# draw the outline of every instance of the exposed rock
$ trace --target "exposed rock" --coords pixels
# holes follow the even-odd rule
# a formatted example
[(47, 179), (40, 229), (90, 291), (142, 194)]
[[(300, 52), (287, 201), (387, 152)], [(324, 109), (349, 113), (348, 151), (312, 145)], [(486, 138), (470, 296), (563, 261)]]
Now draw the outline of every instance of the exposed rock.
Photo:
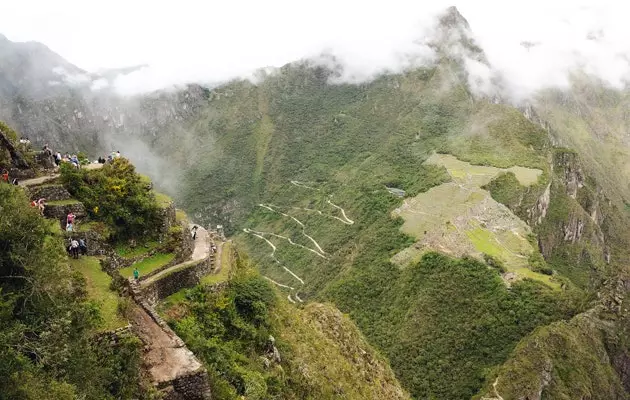
[(542, 195), (538, 198), (534, 206), (529, 212), (529, 216), (530, 224), (534, 226), (540, 224), (546, 216), (548, 211), (549, 206), (551, 197), (550, 195), (551, 183), (549, 183), (546, 188)]

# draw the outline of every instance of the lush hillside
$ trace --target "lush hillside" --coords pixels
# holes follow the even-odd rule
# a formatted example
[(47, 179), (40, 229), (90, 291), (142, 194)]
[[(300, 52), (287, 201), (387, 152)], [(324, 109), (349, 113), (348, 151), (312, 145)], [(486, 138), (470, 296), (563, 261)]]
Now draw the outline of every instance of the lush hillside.
[[(469, 34), (468, 23), (451, 8), (431, 44), (438, 57), (436, 63), (359, 84), (334, 83), (338, 71), (307, 61), (289, 64), (255, 82), (236, 80), (208, 90), (193, 85), (183, 90), (124, 100), (99, 96), (95, 113), (105, 123), (95, 131), (117, 145), (127, 143), (131, 158), (158, 155), (164, 162), (145, 166), (156, 177), (170, 177), (161, 183), (200, 224), (222, 225), (241, 250), (249, 254), (257, 268), (232, 281), (225, 292), (215, 293), (201, 287), (187, 293), (171, 324), (208, 366), (221, 399), (244, 395), (254, 398), (404, 397), (396, 378), (412, 398), (458, 399), (467, 398), (627, 398), (629, 392), (627, 314), (624, 304), (627, 282), (630, 188), (628, 184), (626, 94), (578, 74), (570, 91), (542, 91), (530, 107), (520, 110), (508, 104), (474, 95), (469, 86), (465, 59), (488, 62)], [(103, 192), (90, 187), (92, 174), (66, 174), (67, 183), (83, 180), (83, 190), (72, 193), (89, 203), (93, 219), (98, 217), (94, 209)], [(259, 356), (267, 350), (268, 333), (273, 333), (287, 359), (281, 370), (267, 368)], [(114, 200), (108, 209), (121, 238), (128, 221), (140, 233), (143, 214), (121, 215)], [(366, 351), (368, 361), (357, 361), (356, 350), (376, 346)], [(320, 303), (335, 304), (348, 318)], [(367, 368), (373, 385), (361, 383)], [(96, 179), (107, 189), (116, 182)]]
[[(329, 84), (334, 72), (305, 62), (289, 65), (256, 85), (241, 80), (212, 90), (207, 103), (196, 118), (166, 128), (162, 136), (147, 138), (153, 149), (166, 153), (181, 140), (199, 145), (187, 147), (182, 162), (187, 165), (179, 197), (189, 210), (212, 224), (222, 223), (260, 264), (261, 271), (296, 303), (313, 299), (332, 301), (351, 316), (369, 340), (388, 357), (395, 373), (414, 398), (463, 398), (473, 396), (492, 376), (492, 368), (503, 364), (522, 339), (541, 326), (568, 319), (591, 306), (603, 281), (614, 277), (626, 256), (626, 215), (600, 180), (587, 154), (553, 147), (554, 137), (513, 107), (475, 98), (468, 89), (459, 60), (445, 57), (436, 66), (383, 77), (364, 85)], [(434, 152), (450, 154), (456, 162), (437, 163), (429, 159)], [(476, 258), (459, 260), (425, 253), (433, 251), (459, 257), (467, 253)], [(490, 270), (481, 260), (496, 268)]]
[(236, 399), (243, 395), (248, 399), (333, 399), (341, 397), (351, 399), (409, 399), (408, 395), (401, 387), (385, 360), (373, 350), (350, 320), (331, 305), (312, 303), (301, 309), (293, 307), (275, 291), (272, 284), (261, 277), (243, 257), (235, 256), (229, 265), (223, 264), (221, 268), (230, 269), (230, 278), (225, 289), (219, 291), (211, 284), (180, 292), (167, 299), (161, 307), (163, 313), (192, 351), (199, 355), (208, 367), (214, 399)]

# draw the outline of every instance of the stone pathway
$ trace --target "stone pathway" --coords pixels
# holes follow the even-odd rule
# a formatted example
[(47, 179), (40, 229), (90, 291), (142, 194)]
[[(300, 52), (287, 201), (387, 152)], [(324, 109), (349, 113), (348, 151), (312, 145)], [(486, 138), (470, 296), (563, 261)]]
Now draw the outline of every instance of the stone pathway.
[[(141, 285), (144, 286), (148, 285), (160, 279), (164, 276), (169, 274), (171, 271), (176, 270), (184, 265), (205, 259), (210, 255), (210, 243), (209, 234), (205, 228), (197, 225), (198, 227), (194, 250), (190, 259), (184, 262), (177, 264), (158, 273), (146, 279), (141, 281)], [(188, 228), (192, 228), (195, 224), (190, 224)]]
[(165, 382), (169, 382), (180, 376), (199, 370), (203, 367), (191, 351), (186, 348), (178, 337), (170, 334), (157, 324), (145, 310), (135, 305), (131, 314), (132, 322), (136, 332), (145, 345), (144, 360), (154, 383), (159, 384)]
[(19, 182), (19, 186), (25, 187), (34, 186), (40, 185), (54, 180), (60, 177), (60, 174), (54, 174), (46, 176), (25, 180), (23, 180)]
[[(60, 177), (60, 173), (56, 173), (49, 175), (31, 179), (24, 180), (19, 182), (19, 186), (23, 186), (24, 187), (41, 185), (54, 180)], [(83, 169), (92, 170), (103, 168), (103, 164), (88, 164), (82, 167)]]

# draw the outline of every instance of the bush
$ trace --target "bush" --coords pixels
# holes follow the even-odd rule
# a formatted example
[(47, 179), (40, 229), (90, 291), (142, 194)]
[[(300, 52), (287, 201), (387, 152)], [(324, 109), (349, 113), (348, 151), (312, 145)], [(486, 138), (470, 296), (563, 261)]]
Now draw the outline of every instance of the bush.
[(84, 204), (91, 219), (103, 222), (112, 229), (114, 238), (118, 240), (141, 237), (156, 237), (159, 223), (158, 207), (154, 195), (147, 188), (140, 175), (136, 174), (134, 166), (127, 159), (119, 158), (97, 170), (91, 170), (77, 169), (66, 163), (61, 165), (61, 178), (64, 185), (71, 194)]
[(488, 266), (498, 270), (500, 273), (504, 273), (508, 271), (507, 270), (502, 262), (494, 257), (488, 254), (483, 253), (483, 256), (484, 260)]

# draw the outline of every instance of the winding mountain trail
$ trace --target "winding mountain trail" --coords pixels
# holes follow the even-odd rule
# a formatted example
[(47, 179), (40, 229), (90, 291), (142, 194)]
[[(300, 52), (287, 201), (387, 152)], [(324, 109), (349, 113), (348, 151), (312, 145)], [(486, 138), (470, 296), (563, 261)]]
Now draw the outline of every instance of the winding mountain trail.
[(274, 209), (272, 205), (259, 204), (260, 207), (267, 209), (273, 212), (278, 213), (286, 217), (290, 218), (294, 221), (299, 225), (301, 226), (302, 230), (302, 234), (307, 238), (316, 246), (320, 253), (325, 254), (327, 254), (326, 253), (317, 242), (317, 241), (305, 232), (306, 227), (305, 226), (301, 221), (296, 218), (292, 216), (282, 212)]
[(291, 290), (295, 290), (295, 288), (280, 283), (266, 276), (264, 276), (264, 278), (276, 285), (280, 287), (286, 288)]
[(268, 234), (276, 236), (281, 237), (280, 235), (276, 235), (271, 233), (254, 231), (247, 228), (242, 229), (245, 233), (249, 233), (265, 241), (268, 245), (272, 247), (272, 251), (270, 255), (271, 258), (282, 267), (285, 271), (291, 275), (296, 279), (303, 285), (304, 283), (303, 279), (296, 274), (285, 266), (275, 257), (276, 247), (274, 244), (263, 236), (264, 234)]
[[(272, 251), (269, 256), (288, 273), (292, 276), (299, 281), (302, 286), (304, 285), (304, 280), (297, 275), (292, 271), (285, 266), (275, 257), (276, 247), (273, 243), (264, 237), (262, 232), (256, 232), (251, 230), (247, 228), (244, 228), (243, 231), (265, 241), (272, 249)], [(282, 288), (290, 289), (291, 292), (295, 292), (295, 296), (299, 302), (303, 302), (299, 297), (295, 288), (278, 282), (264, 275), (264, 278), (276, 285)], [(296, 303), (291, 296), (291, 293), (287, 297), (290, 302), (294, 304)]]
[[(265, 232), (255, 231), (247, 228), (243, 228), (246, 233), (252, 233), (258, 235), (268, 235), (272, 236), (288, 241), (291, 245), (299, 247), (303, 249), (311, 252), (317, 255), (322, 258), (327, 259), (326, 255), (321, 253), (317, 250), (308, 247), (294, 242), (291, 238), (281, 235), (270, 232)], [(274, 248), (275, 250), (275, 245)]]
[(333, 203), (329, 200), (327, 200), (327, 203), (336, 208), (340, 210), (343, 216), (343, 219), (345, 219), (345, 221), (341, 221), (349, 225), (351, 225), (355, 223), (354, 221), (348, 218), (343, 208)]
[(291, 207), (292, 209), (318, 213), (319, 215), (337, 220), (347, 225), (351, 225), (355, 223), (353, 222), (355, 221), (349, 222), (348, 221), (333, 215), (326, 214), (319, 210), (307, 208), (295, 207)]

